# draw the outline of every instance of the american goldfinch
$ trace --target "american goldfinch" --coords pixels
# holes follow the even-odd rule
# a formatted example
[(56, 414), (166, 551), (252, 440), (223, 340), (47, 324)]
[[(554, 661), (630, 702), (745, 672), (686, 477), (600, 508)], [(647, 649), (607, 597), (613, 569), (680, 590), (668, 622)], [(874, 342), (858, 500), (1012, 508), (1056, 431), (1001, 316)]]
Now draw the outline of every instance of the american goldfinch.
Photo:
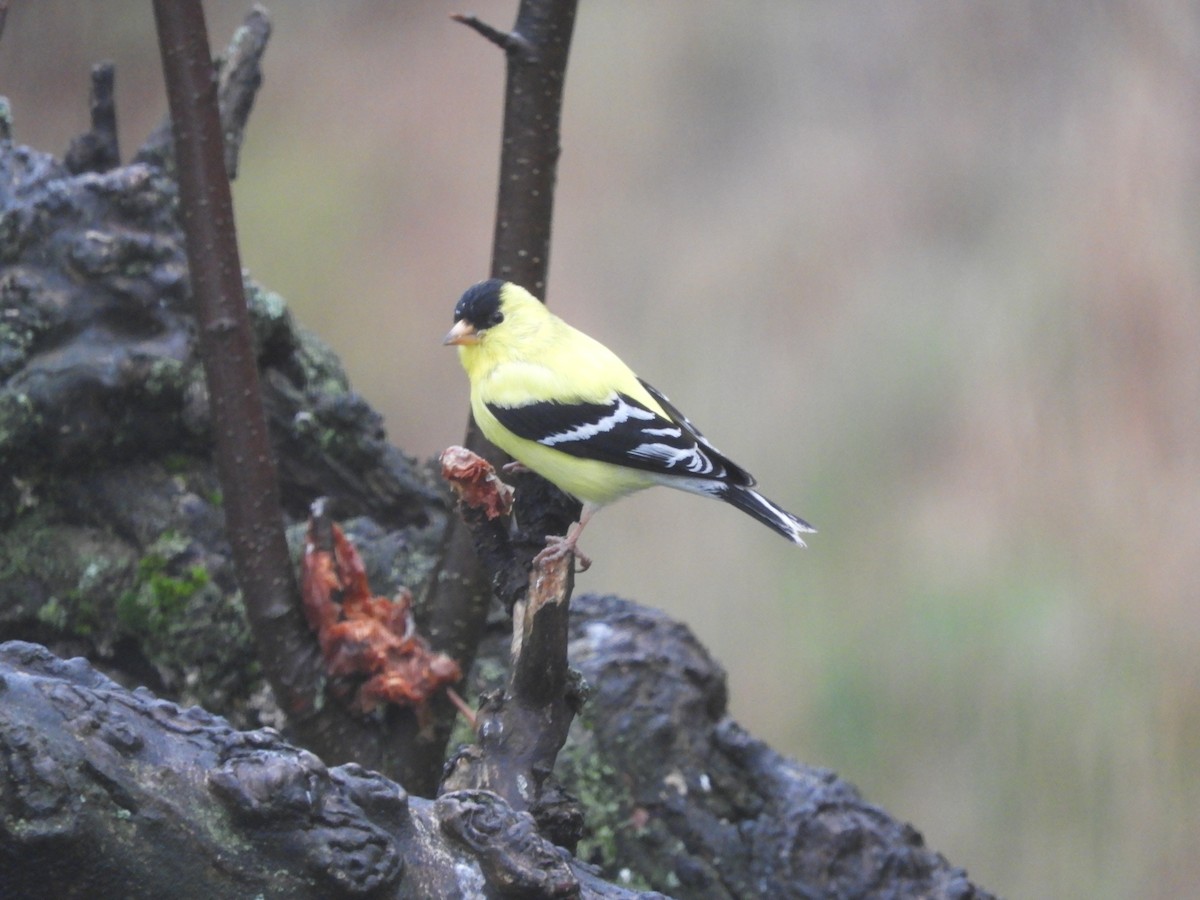
[(753, 490), (754, 478), (712, 446), (663, 394), (641, 379), (608, 348), (562, 321), (524, 288), (495, 278), (469, 287), (454, 308), (454, 324), (442, 343), (456, 346), (470, 382), (472, 413), (485, 436), (498, 448), (583, 503), (580, 519), (569, 528), (565, 537), (551, 536), (534, 562), (545, 562), (574, 552), (585, 569), (588, 561), (575, 549), (580, 534), (596, 510), (624, 496), (658, 484), (724, 500), (803, 547), (802, 533), (816, 530)]

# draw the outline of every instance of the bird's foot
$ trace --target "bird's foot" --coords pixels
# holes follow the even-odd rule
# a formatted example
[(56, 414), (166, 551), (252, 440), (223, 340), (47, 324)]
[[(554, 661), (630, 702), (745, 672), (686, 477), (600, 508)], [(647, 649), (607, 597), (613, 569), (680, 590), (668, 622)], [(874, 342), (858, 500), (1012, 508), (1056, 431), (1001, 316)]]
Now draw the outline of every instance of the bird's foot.
[(556, 561), (564, 557), (568, 554), (573, 554), (577, 566), (576, 572), (582, 573), (591, 567), (592, 560), (576, 547), (577, 535), (569, 532), (567, 536), (551, 535), (547, 536), (545, 548), (534, 557), (533, 564), (537, 566)]
[(501, 471), (507, 474), (520, 474), (530, 472), (531, 470), (523, 464), (518, 461), (512, 461), (501, 466)]

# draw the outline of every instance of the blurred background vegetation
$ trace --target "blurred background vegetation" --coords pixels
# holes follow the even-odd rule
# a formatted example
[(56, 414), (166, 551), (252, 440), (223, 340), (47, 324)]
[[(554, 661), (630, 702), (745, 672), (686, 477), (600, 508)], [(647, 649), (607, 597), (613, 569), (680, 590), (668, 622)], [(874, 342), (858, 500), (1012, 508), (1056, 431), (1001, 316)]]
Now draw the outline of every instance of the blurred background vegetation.
[[(758, 477), (766, 492), (822, 529), (801, 552), (729, 509), (668, 491), (649, 492), (603, 513), (585, 541), (596, 562), (579, 589), (621, 593), (685, 619), (729, 669), (735, 717), (783, 751), (849, 778), (989, 888), (1012, 897), (1178, 898), (1200, 885), (1200, 90), (1200, 11), (1182, 0), (837, 3), (583, 0), (569, 70), (549, 303), (556, 311), (613, 347)], [(358, 388), (386, 415), (393, 442), (423, 457), (461, 439), (468, 387), (452, 353), (439, 345), (460, 291), (488, 273), (503, 86), (502, 55), (446, 15), (463, 10), (507, 28), (516, 2), (276, 1), (269, 7), (277, 27), (235, 189), (244, 264), (340, 352)], [(87, 124), (88, 69), (98, 59), (115, 60), (123, 153), (130, 154), (166, 110), (149, 3), (13, 0), (0, 49), (0, 93), (12, 99), (17, 141), (59, 154)], [(248, 5), (207, 2), (212, 44), (223, 47)]]

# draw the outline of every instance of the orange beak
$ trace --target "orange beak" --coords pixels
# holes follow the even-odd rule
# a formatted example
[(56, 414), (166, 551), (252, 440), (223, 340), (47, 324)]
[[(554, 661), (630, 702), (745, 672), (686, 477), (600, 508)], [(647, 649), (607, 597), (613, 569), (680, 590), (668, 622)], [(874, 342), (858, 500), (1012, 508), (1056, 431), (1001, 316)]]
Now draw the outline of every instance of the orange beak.
[(443, 345), (469, 345), (479, 343), (480, 338), (474, 327), (470, 323), (465, 320), (459, 320), (446, 335), (443, 340)]

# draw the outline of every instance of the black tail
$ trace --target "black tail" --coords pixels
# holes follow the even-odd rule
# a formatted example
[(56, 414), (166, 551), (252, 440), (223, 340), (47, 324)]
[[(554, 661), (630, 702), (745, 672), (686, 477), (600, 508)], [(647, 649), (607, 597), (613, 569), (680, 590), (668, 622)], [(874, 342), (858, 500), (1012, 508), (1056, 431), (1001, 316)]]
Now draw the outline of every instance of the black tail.
[(805, 546), (805, 541), (800, 536), (804, 533), (815, 533), (816, 529), (808, 523), (784, 510), (751, 488), (735, 485), (725, 485), (719, 497), (800, 546)]

